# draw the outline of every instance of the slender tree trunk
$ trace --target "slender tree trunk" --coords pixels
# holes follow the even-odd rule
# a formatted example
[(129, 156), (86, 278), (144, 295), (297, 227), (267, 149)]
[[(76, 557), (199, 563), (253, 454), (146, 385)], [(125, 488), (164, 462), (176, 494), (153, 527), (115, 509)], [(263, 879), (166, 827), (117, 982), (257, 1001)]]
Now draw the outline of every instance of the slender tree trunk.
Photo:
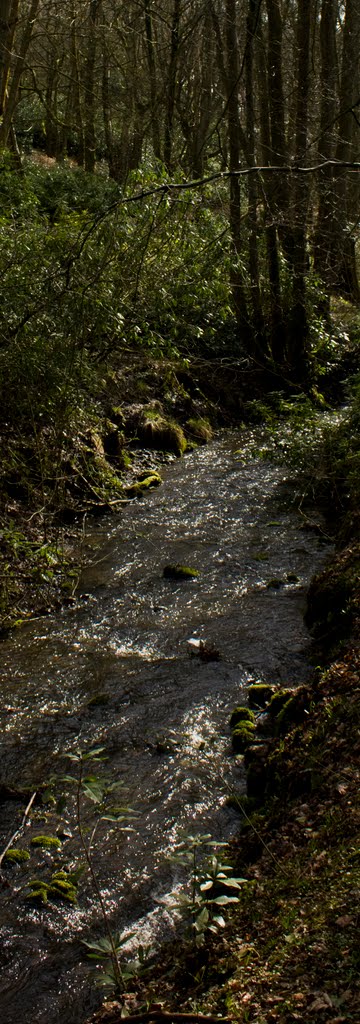
[(157, 87), (157, 71), (156, 67), (154, 43), (152, 14), (151, 13), (151, 0), (144, 0), (145, 31), (146, 37), (146, 46), (150, 91), (151, 113), (151, 128), (153, 152), (156, 159), (161, 160), (161, 147), (159, 122), (157, 104), (158, 106)]
[(0, 0), (0, 117), (3, 113), (8, 89), (8, 81), (11, 62), (11, 54), (18, 17), (19, 0)]
[(178, 63), (179, 43), (179, 35), (181, 11), (181, 0), (174, 0), (172, 18), (170, 55), (167, 90), (167, 101), (165, 117), (164, 144), (164, 162), (168, 170), (171, 171), (172, 159), (173, 124), (176, 93), (176, 80)]
[(235, 313), (239, 330), (240, 338), (249, 350), (251, 340), (243, 271), (244, 253), (241, 226), (241, 203), (240, 180), (236, 173), (240, 168), (240, 129), (238, 96), (239, 74), (238, 46), (236, 22), (236, 0), (226, 0), (225, 6), (226, 28), (227, 82), (227, 107), (229, 150), (230, 188), (229, 207), (229, 221), (232, 246), (232, 261), (230, 273), (230, 281)]
[[(258, 193), (258, 179), (255, 173), (250, 173), (248, 177), (248, 213), (249, 235), (249, 262), (251, 306), (256, 339), (256, 346), (261, 356), (264, 340), (264, 325), (259, 275), (258, 242), (258, 219), (257, 215)], [(246, 130), (248, 150), (248, 162), (250, 167), (255, 166), (255, 123), (254, 100), (254, 35), (256, 31), (259, 6), (258, 0), (249, 0), (246, 27), (245, 75), (246, 79)]]
[[(283, 34), (282, 19), (279, 0), (266, 0), (268, 23), (268, 82), (271, 140), (271, 162), (280, 167), (287, 162), (287, 153), (285, 129), (285, 107), (283, 83)], [(272, 208), (277, 221), (279, 233), (285, 249), (289, 254), (288, 227), (288, 212), (289, 198), (287, 176), (277, 174), (272, 187)]]
[[(280, 366), (285, 362), (286, 335), (282, 305), (280, 270), (280, 261), (276, 220), (273, 213), (272, 194), (272, 184), (268, 177), (262, 183), (264, 207), (266, 248), (269, 291), (270, 301), (270, 327), (271, 351), (275, 363)], [(265, 52), (260, 23), (258, 31), (256, 51), (257, 57), (257, 76), (259, 87), (261, 157), (262, 163), (265, 167), (271, 162), (272, 152), (270, 125), (268, 81), (268, 71)]]
[[(300, 380), (306, 376), (307, 368), (307, 348), (308, 328), (306, 306), (306, 260), (308, 184), (300, 174), (294, 176), (292, 195), (293, 251), (292, 308), (290, 322), (288, 353), (290, 366), (296, 378)], [(295, 136), (295, 162), (299, 163), (303, 160), (307, 147), (310, 67), (310, 41), (312, 0), (298, 0), (297, 46), (297, 86)]]
[[(337, 59), (335, 38), (337, 14), (337, 0), (323, 0), (321, 10), (320, 33), (320, 51), (321, 61), (320, 80), (321, 92), (320, 135), (318, 149), (318, 159), (319, 163), (334, 159), (336, 133), (335, 129), (337, 94)], [(318, 174), (318, 208), (314, 242), (314, 268), (328, 290), (328, 296), (326, 307), (329, 311), (330, 290), (334, 283), (333, 277), (332, 240), (335, 195), (333, 169), (325, 166)]]
[[(351, 161), (354, 133), (355, 129), (359, 134), (359, 125), (354, 116), (354, 104), (359, 105), (359, 97), (355, 95), (354, 88), (356, 81), (359, 57), (360, 31), (360, 0), (346, 0), (340, 87), (340, 114), (338, 124), (339, 132), (335, 158), (340, 161)], [(350, 232), (350, 224), (352, 212), (350, 204), (351, 192), (349, 184), (350, 172), (343, 170), (337, 174), (335, 189), (336, 199), (336, 216), (334, 220), (334, 242), (333, 255), (336, 272), (336, 287), (344, 296), (357, 302), (360, 301), (360, 294), (355, 255), (355, 241)]]
[(101, 0), (90, 0), (88, 15), (88, 33), (87, 48), (84, 77), (84, 166), (86, 171), (93, 172), (95, 168), (95, 152), (96, 148), (95, 127), (95, 67), (97, 46), (96, 25), (101, 6)]
[(5, 94), (5, 105), (3, 111), (3, 116), (2, 123), (0, 127), (0, 149), (5, 148), (9, 140), (14, 139), (14, 132), (12, 122), (18, 100), (19, 87), (24, 68), (25, 58), (29, 48), (32, 36), (34, 25), (40, 4), (40, 0), (32, 0), (28, 17), (27, 17), (12, 73), (7, 97)]

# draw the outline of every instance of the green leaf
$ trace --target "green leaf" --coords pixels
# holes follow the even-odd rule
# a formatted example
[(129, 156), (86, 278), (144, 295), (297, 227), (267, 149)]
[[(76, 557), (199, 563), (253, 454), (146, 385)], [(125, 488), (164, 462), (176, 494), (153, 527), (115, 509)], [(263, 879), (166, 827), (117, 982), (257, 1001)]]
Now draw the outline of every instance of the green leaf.
[(209, 911), (205, 906), (195, 920), (194, 925), (197, 932), (203, 931), (206, 926), (209, 919)]
[(218, 897), (211, 901), (212, 903), (220, 906), (224, 906), (230, 903), (238, 903), (239, 901), (238, 897), (231, 897), (224, 895)]

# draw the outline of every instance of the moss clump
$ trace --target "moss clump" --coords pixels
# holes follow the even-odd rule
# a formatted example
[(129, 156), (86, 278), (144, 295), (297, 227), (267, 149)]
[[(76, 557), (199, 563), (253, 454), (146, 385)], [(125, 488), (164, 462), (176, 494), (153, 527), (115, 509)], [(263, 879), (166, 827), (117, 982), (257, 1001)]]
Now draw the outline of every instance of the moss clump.
[(48, 901), (49, 884), (43, 882), (38, 879), (34, 879), (28, 882), (30, 891), (25, 898), (29, 901), (42, 904), (46, 904)]
[(50, 882), (45, 882), (37, 878), (30, 880), (28, 884), (30, 890), (25, 899), (36, 903), (45, 904), (50, 900), (56, 901), (60, 899), (73, 905), (77, 903), (77, 880), (74, 875), (65, 871), (57, 871), (51, 877)]
[(101, 692), (95, 695), (88, 701), (87, 706), (89, 708), (100, 706), (105, 706), (109, 701), (109, 694)]
[(127, 495), (131, 497), (137, 497), (142, 495), (145, 491), (158, 486), (162, 483), (162, 479), (159, 473), (154, 471), (148, 474), (126, 489)]
[(251, 684), (248, 688), (248, 693), (249, 703), (251, 708), (265, 708), (271, 699), (274, 692), (272, 687), (266, 684)]
[(183, 580), (196, 578), (200, 575), (199, 571), (191, 567), (186, 566), (179, 564), (175, 564), (173, 565), (168, 565), (164, 567), (163, 574), (164, 578), (176, 580)]
[(61, 841), (57, 837), (44, 835), (39, 835), (32, 838), (31, 841), (32, 846), (41, 848), (45, 850), (57, 850), (61, 848)]
[(253, 723), (255, 718), (254, 712), (247, 707), (243, 706), (237, 706), (232, 713), (230, 720), (230, 726), (233, 730), (240, 722), (248, 722)]
[(232, 746), (235, 753), (243, 754), (247, 748), (252, 744), (254, 738), (255, 726), (253, 722), (247, 721), (237, 725), (232, 734)]
[(139, 441), (147, 447), (168, 451), (178, 456), (182, 455), (186, 449), (187, 445), (185, 435), (181, 427), (173, 420), (164, 416), (159, 408), (151, 406), (142, 409), (136, 426)]
[(61, 899), (73, 904), (77, 903), (77, 885), (72, 875), (64, 871), (60, 871), (53, 874), (51, 880), (48, 891), (49, 897)]
[(271, 697), (269, 707), (269, 711), (272, 717), (276, 717), (290, 698), (292, 695), (292, 691), (288, 689), (283, 689), (278, 691)]
[(186, 424), (186, 428), (191, 438), (198, 443), (208, 443), (213, 438), (213, 432), (210, 424), (208, 420), (204, 418), (197, 419), (189, 419)]
[(6, 852), (4, 856), (4, 863), (9, 865), (16, 864), (22, 864), (30, 859), (30, 854), (25, 850), (21, 848), (9, 848)]
[(276, 733), (279, 735), (284, 735), (294, 726), (299, 724), (304, 721), (304, 718), (309, 708), (309, 703), (308, 694), (306, 689), (299, 690), (288, 699), (279, 712), (276, 718)]

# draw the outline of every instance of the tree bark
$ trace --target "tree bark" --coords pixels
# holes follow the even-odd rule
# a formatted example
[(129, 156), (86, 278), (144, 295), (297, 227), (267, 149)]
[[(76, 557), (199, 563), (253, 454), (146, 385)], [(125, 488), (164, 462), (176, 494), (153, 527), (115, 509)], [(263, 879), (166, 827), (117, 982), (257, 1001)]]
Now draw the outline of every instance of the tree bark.
[(164, 161), (165, 165), (170, 172), (172, 163), (173, 124), (176, 93), (176, 80), (178, 63), (179, 43), (179, 35), (181, 11), (181, 0), (174, 0), (173, 6), (171, 30), (170, 58), (169, 63), (167, 87), (167, 97), (165, 117), (164, 144)]
[(88, 14), (88, 32), (87, 49), (84, 76), (84, 169), (89, 172), (94, 172), (95, 166), (95, 153), (96, 149), (95, 126), (95, 68), (97, 45), (96, 26), (102, 0), (90, 0)]
[(24, 69), (25, 58), (29, 48), (32, 36), (34, 25), (39, 8), (40, 0), (32, 0), (28, 17), (27, 17), (10, 80), (9, 88), (7, 95), (5, 90), (3, 114), (2, 122), (0, 128), (0, 150), (6, 147), (14, 132), (12, 121), (18, 101), (19, 88), (21, 79)]
[(225, 6), (226, 28), (225, 32), (226, 42), (227, 70), (227, 111), (229, 146), (229, 169), (232, 173), (230, 179), (229, 214), (229, 222), (232, 247), (232, 260), (230, 272), (230, 279), (234, 308), (240, 335), (240, 340), (244, 342), (247, 349), (251, 348), (251, 341), (243, 269), (244, 251), (241, 227), (241, 203), (240, 180), (236, 173), (240, 168), (240, 128), (238, 95), (239, 73), (238, 47), (236, 17), (236, 0), (226, 0)]

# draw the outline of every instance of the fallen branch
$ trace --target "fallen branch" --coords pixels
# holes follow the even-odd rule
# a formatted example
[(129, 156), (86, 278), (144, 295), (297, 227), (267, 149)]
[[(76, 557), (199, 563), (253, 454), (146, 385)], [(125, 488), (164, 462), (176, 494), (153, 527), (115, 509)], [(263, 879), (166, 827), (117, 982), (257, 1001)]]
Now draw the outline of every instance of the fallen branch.
[(134, 1015), (130, 1015), (127, 1019), (132, 1024), (140, 1024), (140, 1022), (154, 1021), (163, 1022), (173, 1022), (173, 1024), (182, 1024), (182, 1022), (187, 1022), (187, 1024), (216, 1024), (232, 1024), (231, 1019), (214, 1016), (210, 1016), (193, 1013), (184, 1013), (150, 1010), (145, 1012)]

